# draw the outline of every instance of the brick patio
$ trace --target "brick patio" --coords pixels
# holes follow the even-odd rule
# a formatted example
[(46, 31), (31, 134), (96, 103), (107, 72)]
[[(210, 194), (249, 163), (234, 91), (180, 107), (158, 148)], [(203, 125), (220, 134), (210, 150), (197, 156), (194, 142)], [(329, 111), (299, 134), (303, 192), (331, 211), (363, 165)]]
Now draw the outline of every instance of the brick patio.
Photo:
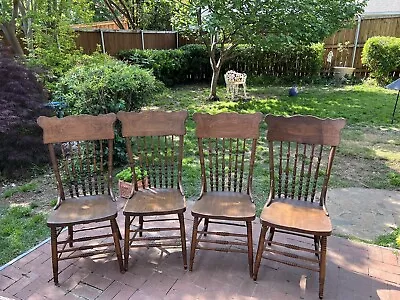
[[(124, 274), (119, 273), (115, 255), (100, 259), (82, 258), (60, 262), (60, 287), (56, 287), (51, 280), (52, 276), (50, 245), (47, 243), (0, 271), (0, 299), (136, 299), (280, 299), (318, 299), (318, 274), (311, 272), (263, 260), (257, 282), (253, 281), (248, 275), (247, 258), (246, 254), (202, 251), (196, 253), (193, 273), (183, 269), (180, 248), (150, 249), (131, 250), (129, 271)], [(391, 249), (358, 243), (331, 236), (328, 240), (328, 260), (324, 299), (400, 299), (400, 261)], [(189, 207), (185, 217), (189, 251), (192, 221)], [(260, 230), (259, 221), (255, 220), (253, 228), (255, 252)], [(121, 213), (118, 220), (123, 235), (123, 218)]]

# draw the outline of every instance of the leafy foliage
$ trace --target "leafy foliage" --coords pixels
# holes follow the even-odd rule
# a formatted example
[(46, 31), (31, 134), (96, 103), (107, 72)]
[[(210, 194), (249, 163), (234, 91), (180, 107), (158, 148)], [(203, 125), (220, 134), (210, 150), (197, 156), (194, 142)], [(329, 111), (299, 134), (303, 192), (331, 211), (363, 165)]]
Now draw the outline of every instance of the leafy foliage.
[[(246, 45), (238, 47), (234, 52), (232, 58), (227, 61), (221, 71), (225, 72), (230, 69), (246, 73), (251, 76), (279, 76), (291, 81), (295, 78), (317, 75), (321, 69), (324, 49), (322, 44), (315, 44), (311, 46), (305, 46), (289, 47), (283, 52), (273, 48), (257, 49)], [(141, 50), (135, 49), (120, 51), (117, 57), (131, 64), (138, 65), (145, 68), (152, 69), (155, 76), (169, 86), (191, 82), (198, 82), (205, 81), (213, 75), (205, 45), (194, 44), (192, 45), (187, 45), (175, 50)]]
[[(124, 169), (115, 175), (120, 180), (127, 182), (132, 182), (132, 171), (130, 167)], [(141, 180), (147, 176), (148, 174), (146, 170), (142, 171), (139, 167), (135, 167), (135, 170), (136, 180)]]
[(370, 71), (372, 76), (376, 78), (380, 83), (387, 83), (389, 79), (389, 75), (391, 72), (400, 70), (400, 38), (392, 37), (383, 37), (377, 36), (368, 39), (364, 46), (362, 54), (362, 63), (367, 66)]
[(91, 57), (87, 56), (77, 65), (70, 70), (62, 77), (57, 85), (55, 94), (57, 98), (62, 99), (67, 102), (71, 114), (88, 114), (95, 115), (112, 112), (116, 113), (120, 110), (129, 111), (137, 111), (161, 89), (161, 85), (155, 78), (150, 71), (142, 69), (136, 66), (131, 66), (105, 55), (97, 54)]
[(7, 55), (0, 54), (0, 80), (2, 84), (0, 86), (0, 141), (0, 173), (9, 177), (23, 175), (27, 175), (29, 168), (36, 164), (41, 164), (48, 161), (47, 153), (41, 139), (42, 133), (39, 127), (36, 123), (36, 119), (41, 115), (50, 113), (42, 107), (47, 98), (41, 86), (36, 79), (34, 73)]

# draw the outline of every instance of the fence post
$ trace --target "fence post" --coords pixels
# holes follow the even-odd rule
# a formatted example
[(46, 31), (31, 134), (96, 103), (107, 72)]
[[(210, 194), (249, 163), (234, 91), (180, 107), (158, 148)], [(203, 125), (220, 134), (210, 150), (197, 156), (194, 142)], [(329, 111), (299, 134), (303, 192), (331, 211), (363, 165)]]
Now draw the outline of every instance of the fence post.
[(176, 47), (178, 50), (179, 46), (179, 34), (177, 30), (176, 32)]
[(353, 60), (352, 58), (351, 63), (351, 67), (354, 68), (354, 63), (356, 60), (357, 46), (358, 42), (358, 38), (360, 34), (360, 30), (361, 24), (362, 19), (361, 16), (358, 16), (358, 21), (357, 26), (356, 35), (354, 39)]
[(104, 55), (106, 53), (105, 44), (104, 38), (104, 34), (102, 29), (100, 29), (100, 35), (101, 39), (102, 51)]
[(141, 31), (141, 38), (142, 46), (142, 50), (145, 50), (144, 38), (144, 34), (142, 29)]

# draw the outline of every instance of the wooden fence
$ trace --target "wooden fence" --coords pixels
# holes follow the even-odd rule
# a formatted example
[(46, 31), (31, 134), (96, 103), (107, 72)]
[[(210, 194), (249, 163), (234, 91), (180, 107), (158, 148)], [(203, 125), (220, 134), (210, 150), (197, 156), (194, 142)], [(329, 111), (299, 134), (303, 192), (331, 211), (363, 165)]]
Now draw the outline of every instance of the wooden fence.
[[(325, 40), (324, 65), (325, 72), (329, 70), (334, 66), (343, 66), (343, 65), (356, 68), (356, 74), (360, 76), (365, 76), (367, 73), (367, 69), (362, 65), (361, 58), (362, 51), (366, 41), (371, 37), (376, 36), (387, 36), (400, 37), (400, 15), (392, 16), (388, 15), (384, 16), (370, 15), (372, 16), (364, 16), (359, 19), (356, 26), (351, 29), (346, 29), (339, 31)], [(349, 42), (348, 46), (342, 52), (338, 51), (338, 43), (346, 44), (344, 43)], [(331, 50), (333, 53), (332, 63), (327, 62), (327, 56)]]

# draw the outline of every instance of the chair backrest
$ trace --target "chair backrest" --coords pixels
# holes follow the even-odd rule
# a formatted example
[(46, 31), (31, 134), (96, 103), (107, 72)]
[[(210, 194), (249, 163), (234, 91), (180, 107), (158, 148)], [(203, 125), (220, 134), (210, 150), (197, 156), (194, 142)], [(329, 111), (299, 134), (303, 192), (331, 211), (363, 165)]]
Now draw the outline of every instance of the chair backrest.
[(115, 114), (112, 113), (104, 115), (92, 116), (88, 115), (70, 116), (63, 118), (40, 116), (37, 121), (39, 125), (43, 130), (43, 140), (48, 146), (53, 169), (55, 173), (60, 199), (65, 200), (67, 194), (71, 197), (77, 197), (81, 196), (103, 194), (107, 193), (113, 196), (111, 187), (112, 179), (113, 149)]
[(184, 136), (186, 133), (185, 122), (188, 115), (187, 111), (169, 112), (160, 111), (126, 112), (121, 111), (116, 115), (122, 124), (122, 135), (126, 138), (127, 152), (131, 169), (134, 175), (133, 180), (136, 190), (138, 189), (137, 180), (139, 171), (142, 176), (146, 176), (148, 180), (143, 180), (144, 187), (163, 188), (181, 188), (183, 149)]
[(268, 126), (267, 131), (267, 138), (269, 146), (270, 188), (270, 199), (277, 198), (285, 198), (315, 202), (318, 189), (320, 192), (320, 199), (317, 203), (322, 206), (325, 204), (326, 194), (336, 148), (339, 144), (340, 140), (340, 133), (346, 122), (344, 119), (321, 119), (310, 116), (301, 116), (285, 117), (268, 115), (265, 120)]
[(202, 182), (202, 193), (209, 191), (228, 191), (241, 192), (246, 191), (247, 194), (251, 194), (253, 167), (255, 159), (256, 144), (259, 136), (259, 126), (262, 119), (262, 113), (249, 114), (227, 113), (222, 113), (215, 115), (196, 113), (192, 116), (196, 124), (196, 134), (198, 141), (201, 168)]

